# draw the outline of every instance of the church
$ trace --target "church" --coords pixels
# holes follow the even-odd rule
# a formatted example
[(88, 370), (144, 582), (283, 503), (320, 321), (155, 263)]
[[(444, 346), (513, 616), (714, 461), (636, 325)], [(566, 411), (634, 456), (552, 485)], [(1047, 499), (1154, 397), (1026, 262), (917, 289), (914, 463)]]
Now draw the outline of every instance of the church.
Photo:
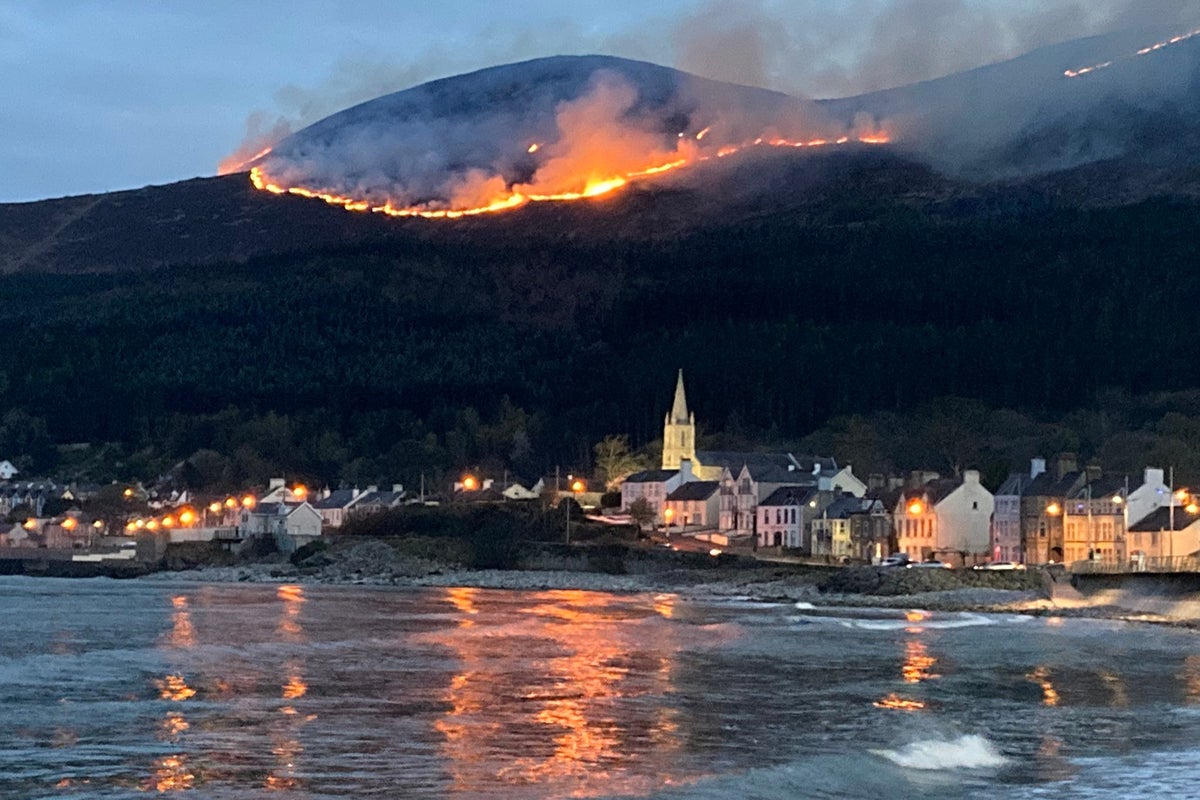
[(810, 550), (813, 544), (802, 536), (792, 536), (787, 543), (771, 539), (768, 530), (759, 531), (756, 522), (758, 505), (778, 490), (809, 490), (804, 507), (793, 521), (800, 531), (828, 505), (845, 494), (860, 498), (866, 493), (866, 486), (854, 476), (850, 466), (840, 467), (832, 457), (798, 456), (784, 452), (779, 453), (712, 451), (696, 450), (696, 416), (688, 408), (682, 369), (678, 373), (672, 406), (664, 420), (661, 469), (656, 475), (684, 475), (679, 480), (714, 481), (720, 485), (718, 528), (731, 538), (756, 537), (760, 546), (781, 545)]

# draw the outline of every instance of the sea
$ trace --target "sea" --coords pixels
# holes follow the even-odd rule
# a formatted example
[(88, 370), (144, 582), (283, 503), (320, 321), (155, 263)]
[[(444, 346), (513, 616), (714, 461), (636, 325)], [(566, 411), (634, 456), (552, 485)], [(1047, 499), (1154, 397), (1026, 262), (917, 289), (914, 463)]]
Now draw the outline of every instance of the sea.
[(517, 591), (58, 579), (0, 578), (0, 798), (133, 798), (170, 794), (200, 798), (868, 798), (1200, 798), (1200, 633), (1135, 622), (879, 609), (848, 609), (577, 591)]

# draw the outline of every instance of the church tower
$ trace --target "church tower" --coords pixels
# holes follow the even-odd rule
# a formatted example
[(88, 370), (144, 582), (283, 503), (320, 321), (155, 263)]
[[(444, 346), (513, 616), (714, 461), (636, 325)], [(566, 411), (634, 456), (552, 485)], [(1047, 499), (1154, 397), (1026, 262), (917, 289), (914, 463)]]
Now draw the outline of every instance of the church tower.
[(665, 416), (663, 438), (662, 461), (662, 470), (676, 470), (680, 468), (682, 460), (687, 459), (695, 463), (695, 423), (694, 414), (688, 412), (682, 369), (679, 369), (672, 410)]

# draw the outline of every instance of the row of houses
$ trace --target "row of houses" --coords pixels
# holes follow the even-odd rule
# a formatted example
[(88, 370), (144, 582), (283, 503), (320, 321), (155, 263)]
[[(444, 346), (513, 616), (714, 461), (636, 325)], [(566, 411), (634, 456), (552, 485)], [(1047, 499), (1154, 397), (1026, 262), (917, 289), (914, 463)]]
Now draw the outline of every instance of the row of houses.
[(1093, 559), (1126, 562), (1132, 558), (1185, 556), (1200, 551), (1200, 504), (1186, 491), (1173, 486), (1161, 468), (1147, 468), (1139, 480), (1105, 475), (1096, 467), (1079, 468), (1073, 454), (1061, 454), (1048, 469), (1045, 459), (1032, 459), (1028, 472), (1014, 473), (993, 493), (982, 484), (979, 471), (967, 470), (953, 479), (922, 471), (888, 482), (874, 475), (866, 484), (830, 457), (699, 451), (695, 449), (695, 416), (687, 407), (683, 376), (679, 373), (671, 411), (665, 416), (662, 468), (631, 474), (620, 487), (623, 512), (642, 501), (652, 509), (656, 526), (725, 544), (744, 543), (757, 548), (780, 548), (814, 556), (876, 560), (896, 552), (921, 561), (935, 557), (962, 565), (992, 560), (1039, 564)]

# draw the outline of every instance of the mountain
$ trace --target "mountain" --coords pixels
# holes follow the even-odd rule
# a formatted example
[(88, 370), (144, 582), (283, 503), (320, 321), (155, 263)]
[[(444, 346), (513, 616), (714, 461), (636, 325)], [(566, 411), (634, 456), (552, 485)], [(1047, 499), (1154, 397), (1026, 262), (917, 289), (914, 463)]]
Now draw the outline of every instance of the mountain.
[[(1130, 76), (1195, 54), (1190, 39), (1076, 78), (1050, 75), (1027, 91), (1071, 113), (1037, 112), (964, 162), (951, 156), (956, 139), (922, 139), (898, 123), (891, 144), (851, 141), (835, 146), (754, 146), (704, 160), (708, 141), (741, 141), (748, 119), (842, 131), (913, 118), (903, 110), (923, 104), (953, 121), (954, 93), (973, 98), (991, 87), (1079, 60), (1050, 51), (941, 81), (845, 101), (803, 102), (772, 93), (704, 82), (664, 68), (606, 59), (554, 59), (456, 78), (347, 110), (283, 143), (259, 164), (328, 166), (324, 154), (395, 145), (374, 135), (390, 118), (441, 115), (426, 184), (402, 183), (414, 204), (447, 203), (441, 172), (497, 171), (533, 187), (551, 164), (610, 166), (609, 133), (625, 144), (618, 169), (649, 142), (655, 156), (688, 152), (688, 164), (576, 202), (528, 202), (518, 208), (454, 220), (391, 217), (252, 188), (245, 173), (111, 194), (0, 206), (0, 322), (6, 353), (0, 372), (0, 455), (31, 454), (28, 470), (49, 469), (46, 443), (111, 443), (107, 476), (151, 475), (184, 459), (209, 483), (233, 484), (287, 469), (324, 481), (411, 481), (485, 462), (532, 474), (558, 463), (586, 465), (592, 444), (607, 433), (628, 432), (638, 444), (655, 439), (676, 368), (686, 369), (690, 399), (707, 431), (798, 439), (838, 415), (912, 410), (947, 395), (1050, 414), (1076, 409), (1112, 386), (1140, 394), (1200, 388), (1192, 344), (1200, 335), (1191, 305), (1200, 288), (1194, 262), (1200, 167), (1152, 129), (1171, 115), (1184, 142), (1198, 130), (1185, 114), (1194, 84), (1183, 79), (1179, 105), (1128, 104), (1101, 125), (1103, 100)], [(393, 191), (411, 153), (368, 169), (320, 173), (353, 189)], [(1098, 129), (1116, 145), (1099, 160), (1059, 159), (1066, 142), (1088, 141)], [(454, 119), (481, 115), (499, 123), (502, 141), (455, 131)], [(550, 137), (566, 132), (600, 132), (597, 159)], [(1071, 106), (1063, 93), (1092, 78), (1089, 104)], [(1082, 56), (1107, 58), (1105, 40), (1077, 45)], [(594, 81), (597, 64), (619, 81)]]

